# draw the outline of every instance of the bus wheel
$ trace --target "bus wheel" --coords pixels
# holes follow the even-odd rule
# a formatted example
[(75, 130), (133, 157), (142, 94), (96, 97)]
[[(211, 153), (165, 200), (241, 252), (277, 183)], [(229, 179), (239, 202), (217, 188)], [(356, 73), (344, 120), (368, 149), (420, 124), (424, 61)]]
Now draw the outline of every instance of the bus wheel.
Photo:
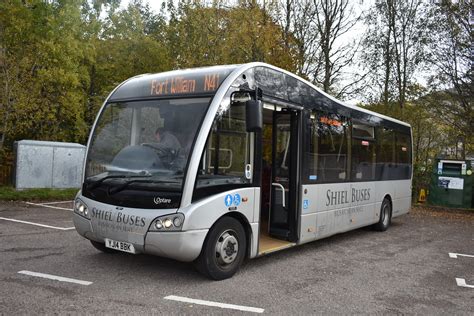
[(384, 199), (381, 206), (380, 213), (380, 218), (378, 223), (377, 223), (373, 226), (375, 230), (380, 231), (386, 231), (390, 225), (391, 221), (392, 210), (392, 206), (390, 200), (386, 198), (384, 198)]
[(107, 253), (115, 253), (118, 252), (114, 250), (106, 247), (105, 244), (91, 240), (90, 239), (91, 244), (97, 249), (102, 252)]
[(244, 229), (239, 221), (231, 217), (223, 217), (210, 230), (204, 244), (200, 255), (195, 264), (198, 271), (215, 280), (220, 280), (229, 278), (235, 274), (244, 260), (246, 249), (246, 238)]

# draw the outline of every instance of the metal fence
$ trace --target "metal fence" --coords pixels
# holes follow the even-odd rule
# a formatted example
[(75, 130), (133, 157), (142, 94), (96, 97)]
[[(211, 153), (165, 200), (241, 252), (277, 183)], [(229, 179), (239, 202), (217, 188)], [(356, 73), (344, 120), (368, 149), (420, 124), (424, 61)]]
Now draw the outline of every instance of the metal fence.
[(13, 173), (14, 167), (13, 163), (9, 162), (7, 162), (7, 163), (0, 166), (0, 185), (12, 185), (13, 183)]

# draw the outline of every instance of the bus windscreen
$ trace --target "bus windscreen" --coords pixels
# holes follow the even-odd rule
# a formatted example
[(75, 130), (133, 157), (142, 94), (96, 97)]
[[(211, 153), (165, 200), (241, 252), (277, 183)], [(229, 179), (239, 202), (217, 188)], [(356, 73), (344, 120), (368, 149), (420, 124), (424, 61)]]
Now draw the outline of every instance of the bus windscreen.
[(164, 188), (168, 191), (177, 191), (181, 190), (187, 163), (195, 136), (209, 105), (210, 98), (183, 98), (166, 100), (152, 100), (110, 103), (106, 105), (99, 118), (92, 137), (88, 154), (86, 166), (85, 182), (90, 190), (107, 182), (109, 196), (135, 186), (145, 187), (149, 190), (155, 189), (160, 190)]

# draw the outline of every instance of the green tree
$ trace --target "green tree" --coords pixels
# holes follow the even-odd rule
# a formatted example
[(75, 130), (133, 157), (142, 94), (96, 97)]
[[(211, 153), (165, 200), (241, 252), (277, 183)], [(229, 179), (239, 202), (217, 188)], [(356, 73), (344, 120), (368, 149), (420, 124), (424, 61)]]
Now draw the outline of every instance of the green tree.
[(141, 1), (133, 1), (124, 10), (111, 10), (103, 23), (100, 33), (94, 43), (96, 57), (91, 72), (91, 80), (94, 84), (89, 88), (88, 125), (91, 126), (102, 103), (110, 92), (119, 84), (126, 79), (140, 74), (165, 71), (171, 69), (171, 64), (169, 50), (165, 43), (157, 39), (163, 38), (164, 26), (163, 17), (152, 12), (148, 5), (144, 5)]
[(83, 117), (83, 109), (88, 81), (88, 74), (86, 66), (88, 55), (88, 46), (83, 44), (81, 4), (78, 0), (62, 1), (15, 1), (3, 2), (1, 10), (9, 14), (1, 14), (2, 43), (2, 86), (9, 87), (2, 100), (3, 132), (5, 142), (9, 147), (14, 140), (25, 138), (43, 139), (63, 141), (84, 141), (87, 133)]
[(227, 22), (227, 10), (221, 6), (221, 2), (214, 2), (210, 7), (198, 1), (179, 1), (176, 10), (172, 3), (168, 7), (171, 16), (167, 33), (168, 44), (173, 57), (173, 68), (184, 68), (219, 64), (222, 63), (222, 54), (223, 42), (226, 40), (225, 35), (225, 26)]
[(291, 71), (295, 71), (295, 64), (291, 49), (287, 48), (284, 44), (283, 33), (271, 14), (278, 7), (270, 1), (263, 6), (254, 1), (240, 1), (234, 6), (229, 6), (223, 1), (215, 1), (208, 5), (203, 1), (180, 1), (176, 9), (171, 3), (168, 7), (170, 14), (170, 19), (168, 31), (168, 42), (171, 49), (175, 68), (193, 67), (207, 65), (243, 63), (255, 61), (261, 61), (271, 63)]

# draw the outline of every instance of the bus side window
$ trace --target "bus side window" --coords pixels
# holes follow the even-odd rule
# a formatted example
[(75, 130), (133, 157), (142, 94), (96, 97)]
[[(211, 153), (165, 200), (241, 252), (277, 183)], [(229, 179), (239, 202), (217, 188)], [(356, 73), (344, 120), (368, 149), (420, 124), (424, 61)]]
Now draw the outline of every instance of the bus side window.
[[(245, 117), (245, 108), (244, 103), (236, 103), (220, 115), (216, 117), (202, 156), (196, 182), (196, 188), (198, 197), (203, 197), (202, 189), (219, 186), (239, 185), (251, 183), (252, 179), (248, 179), (245, 175), (245, 168), (250, 160), (250, 135), (246, 132)], [(217, 188), (210, 191), (214, 193), (221, 190)]]
[(376, 139), (377, 137), (376, 154), (376, 180), (391, 180), (396, 179), (396, 173), (397, 165), (396, 167), (395, 146), (395, 133), (393, 130), (383, 127), (377, 127), (376, 132), (377, 132)]
[(410, 179), (411, 175), (411, 142), (410, 135), (398, 132), (396, 134), (396, 150), (398, 171), (397, 174), (397, 179)]
[(318, 160), (319, 148), (318, 125), (318, 116), (316, 112), (308, 112), (308, 118), (306, 128), (306, 134), (307, 136), (305, 150), (306, 153), (305, 158), (305, 165), (303, 169), (306, 172), (305, 177), (305, 183), (313, 183), (318, 181)]
[(328, 113), (322, 113), (319, 115), (318, 134), (319, 138), (318, 171), (321, 181), (326, 182), (339, 182), (344, 181), (350, 177), (347, 171), (349, 162), (348, 161), (348, 120), (341, 115)]
[(307, 129), (309, 138), (306, 143), (306, 155), (307, 183), (322, 182), (338, 182), (345, 181), (349, 176), (347, 171), (348, 163), (348, 122), (346, 118), (336, 114), (324, 113), (316, 111), (312, 111), (308, 120)]
[(351, 179), (354, 181), (361, 181), (374, 180), (376, 164), (375, 147), (375, 134), (374, 127), (358, 122), (353, 122), (352, 127), (351, 163)]

